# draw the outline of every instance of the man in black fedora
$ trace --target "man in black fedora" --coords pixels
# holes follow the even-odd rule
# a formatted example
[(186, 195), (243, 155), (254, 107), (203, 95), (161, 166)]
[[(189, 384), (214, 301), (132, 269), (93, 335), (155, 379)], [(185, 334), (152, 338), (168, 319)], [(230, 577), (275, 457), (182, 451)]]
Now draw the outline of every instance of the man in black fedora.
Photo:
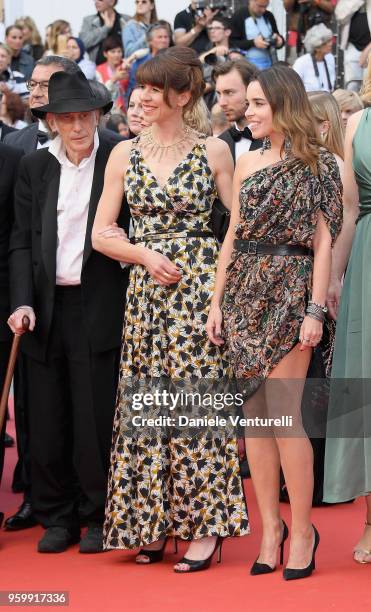
[[(47, 530), (38, 545), (38, 552), (61, 552), (80, 539), (80, 525), (88, 525), (87, 532), (80, 542), (80, 552), (100, 552), (102, 548), (102, 530), (112, 424), (115, 398), (127, 276), (118, 263), (92, 250), (91, 231), (104, 180), (104, 170), (113, 145), (96, 131), (103, 100), (94, 94), (82, 72), (71, 74), (57, 72), (49, 78), (49, 103), (32, 111), (37, 117), (46, 119), (50, 129), (56, 135), (48, 149), (39, 150), (22, 158), (15, 193), (15, 223), (10, 242), (11, 330), (21, 334), (21, 322), (25, 313), (31, 319), (30, 332), (22, 338), (22, 350), (27, 356), (27, 377), (29, 396), (30, 442), (33, 510), (36, 518)], [(119, 221), (120, 226), (128, 231), (129, 211), (123, 207)]]

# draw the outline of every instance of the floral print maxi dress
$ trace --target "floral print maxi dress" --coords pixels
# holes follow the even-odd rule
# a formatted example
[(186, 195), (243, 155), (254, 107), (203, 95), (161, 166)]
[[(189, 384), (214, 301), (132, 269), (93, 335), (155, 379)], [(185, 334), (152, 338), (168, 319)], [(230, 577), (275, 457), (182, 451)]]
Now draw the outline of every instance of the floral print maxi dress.
[[(313, 260), (312, 256), (298, 256), (250, 255), (234, 250), (227, 272), (223, 311), (224, 324), (232, 367), (236, 378), (248, 379), (251, 393), (255, 391), (282, 359), (297, 343), (308, 300), (311, 296)], [(289, 158), (259, 170), (246, 178), (240, 189), (240, 220), (235, 233), (235, 238), (278, 245), (299, 245), (311, 248), (319, 211), (323, 214), (333, 242), (340, 231), (342, 222), (342, 187), (337, 162), (332, 154), (321, 150), (318, 165), (318, 176), (313, 175), (310, 168), (297, 159)]]
[(167, 377), (173, 379), (219, 379), (228, 373), (229, 366), (219, 348), (209, 342), (205, 329), (214, 282), (219, 248), (214, 237), (184, 237), (188, 232), (209, 231), (211, 210), (216, 193), (213, 177), (207, 162), (205, 142), (199, 142), (174, 171), (162, 189), (145, 163), (136, 138), (133, 145), (125, 182), (125, 191), (134, 221), (136, 243), (145, 237), (144, 245), (165, 255), (182, 270), (182, 277), (178, 284), (165, 288), (155, 282), (143, 266), (132, 265), (127, 297), (117, 405), (115, 417), (104, 534), (106, 549), (128, 549), (151, 543), (166, 536), (177, 536), (186, 540), (219, 535), (223, 537), (245, 535), (250, 531), (239, 468), (237, 444), (234, 437), (207, 437), (163, 439), (160, 435), (148, 435), (143, 431), (132, 437), (124, 427), (130, 410), (125, 394), (131, 380)]

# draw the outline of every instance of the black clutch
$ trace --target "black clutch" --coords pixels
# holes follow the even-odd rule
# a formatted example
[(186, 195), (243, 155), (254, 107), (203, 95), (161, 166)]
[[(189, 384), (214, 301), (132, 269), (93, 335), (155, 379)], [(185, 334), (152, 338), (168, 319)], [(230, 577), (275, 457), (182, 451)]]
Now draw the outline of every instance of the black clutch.
[(211, 227), (214, 234), (217, 240), (222, 243), (223, 242), (229, 226), (230, 220), (230, 211), (225, 207), (221, 201), (217, 198), (214, 203), (211, 214)]

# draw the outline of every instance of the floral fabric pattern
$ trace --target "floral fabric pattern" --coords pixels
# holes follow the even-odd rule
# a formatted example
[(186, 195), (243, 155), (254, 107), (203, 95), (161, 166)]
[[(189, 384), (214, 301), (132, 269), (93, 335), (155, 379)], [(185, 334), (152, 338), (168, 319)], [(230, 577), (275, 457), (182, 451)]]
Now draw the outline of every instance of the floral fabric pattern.
[[(234, 250), (228, 267), (223, 308), (224, 325), (232, 367), (236, 378), (248, 378), (254, 391), (298, 341), (300, 328), (305, 315), (306, 305), (311, 296), (313, 261), (312, 256), (300, 256), (250, 255)], [(279, 245), (299, 245), (312, 248), (319, 211), (323, 215), (333, 243), (341, 229), (342, 221), (342, 188), (337, 162), (332, 154), (321, 150), (318, 165), (318, 176), (314, 175), (300, 160), (289, 158), (259, 170), (251, 175), (243, 182), (240, 192), (240, 221), (236, 228), (236, 238)]]
[(132, 265), (127, 297), (118, 394), (114, 425), (111, 464), (104, 531), (105, 548), (129, 549), (148, 544), (166, 536), (176, 536), (184, 540), (197, 539), (206, 536), (240, 536), (250, 532), (239, 466), (237, 443), (232, 436), (217, 437), (200, 434), (194, 437), (174, 437), (159, 429), (151, 435), (143, 430), (130, 435), (126, 427), (131, 408), (126, 392), (133, 380), (158, 380), (163, 377), (174, 380), (201, 379), (219, 380), (231, 371), (224, 353), (209, 341), (205, 329), (214, 282), (218, 255), (218, 243), (213, 236), (202, 237), (184, 236), (188, 232), (209, 232), (211, 210), (216, 194), (213, 177), (207, 162), (205, 142), (198, 142), (182, 162), (176, 167), (163, 189), (145, 163), (136, 138), (133, 147), (125, 181), (125, 191), (134, 221), (136, 242), (165, 255), (182, 270), (182, 277), (178, 284), (164, 288), (155, 282), (143, 266)]

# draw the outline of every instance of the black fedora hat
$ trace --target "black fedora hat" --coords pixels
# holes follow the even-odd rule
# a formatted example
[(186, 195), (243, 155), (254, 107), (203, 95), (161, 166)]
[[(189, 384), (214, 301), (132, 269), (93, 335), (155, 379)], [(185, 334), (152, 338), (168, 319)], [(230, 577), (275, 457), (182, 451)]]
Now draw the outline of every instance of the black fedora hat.
[(49, 101), (47, 105), (32, 109), (32, 113), (37, 117), (43, 119), (47, 113), (53, 113), (58, 114), (62, 113), (83, 112), (102, 109), (105, 114), (112, 108), (112, 101), (108, 104), (106, 98), (96, 95), (92, 90), (84, 74), (80, 71), (73, 74), (69, 74), (63, 71), (58, 71), (52, 75), (49, 81), (48, 94)]

